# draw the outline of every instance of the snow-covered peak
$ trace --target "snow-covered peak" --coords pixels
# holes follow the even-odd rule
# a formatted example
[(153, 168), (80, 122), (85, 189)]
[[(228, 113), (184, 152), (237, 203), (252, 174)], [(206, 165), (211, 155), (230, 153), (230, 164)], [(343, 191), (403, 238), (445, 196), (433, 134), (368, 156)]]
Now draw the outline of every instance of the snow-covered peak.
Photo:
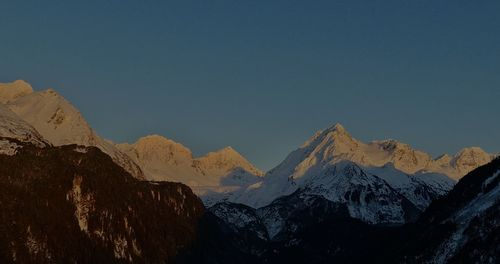
[(60, 145), (75, 144), (89, 146), (95, 146), (98, 140), (96, 134), (90, 127), (78, 110), (65, 99), (52, 89), (32, 93), (9, 103), (8, 107), (29, 123), (33, 125), (42, 135), (54, 145), (58, 146)]
[(255, 183), (262, 172), (255, 167), (240, 154), (230, 146), (198, 158), (194, 158), (190, 149), (179, 143), (159, 135), (151, 135), (140, 138), (135, 144), (118, 144), (117, 147), (130, 156), (136, 163), (140, 165), (145, 174), (146, 180), (159, 181), (168, 181), (181, 182), (191, 187), (199, 195), (203, 197), (207, 193), (220, 195), (228, 190), (234, 190)]
[(335, 124), (324, 130), (322, 131), (328, 133), (333, 132), (339, 134), (344, 134), (349, 135), (349, 134), (343, 125), (339, 123), (335, 123)]
[(62, 96), (52, 89), (30, 93), (9, 102), (7, 107), (25, 121), (35, 128), (47, 141), (56, 146), (75, 144), (85, 146), (93, 146), (97, 147), (110, 156), (115, 162), (137, 178), (143, 178), (142, 170), (125, 154), (121, 152), (111, 143), (98, 136), (95, 132), (89, 125), (80, 112), (68, 101)]
[(151, 163), (154, 162), (163, 162), (168, 164), (172, 164), (191, 163), (193, 158), (191, 151), (186, 147), (181, 144), (169, 139), (159, 135), (151, 135), (140, 138), (134, 145), (134, 146), (139, 156), (139, 159), (143, 162)]
[(0, 83), (0, 103), (8, 103), (19, 98), (32, 93), (33, 91), (31, 85), (26, 82), (22, 80), (16, 80), (16, 81), (9, 83)]
[(209, 153), (204, 156), (197, 159), (199, 166), (205, 170), (214, 170), (231, 171), (240, 168), (257, 176), (261, 176), (264, 174), (253, 165), (239, 153), (230, 146), (217, 151)]
[(322, 140), (326, 137), (328, 136), (332, 138), (334, 137), (339, 138), (351, 138), (350, 134), (347, 131), (341, 124), (337, 123), (328, 128), (323, 130), (318, 131), (301, 145), (300, 148), (307, 148), (311, 146), (317, 144), (317, 142)]
[(430, 155), (422, 151), (416, 150), (409, 145), (393, 139), (377, 141), (373, 141), (369, 143), (364, 143), (352, 137), (342, 125), (338, 124), (319, 132), (318, 132), (308, 140), (298, 149), (293, 152), (279, 165), (268, 173), (270, 174), (289, 175), (296, 179), (299, 178), (312, 167), (318, 164), (329, 164), (336, 163), (343, 160), (348, 160), (364, 166), (373, 167), (379, 167), (383, 166), (387, 163), (392, 163), (395, 168), (409, 174), (413, 174), (422, 171), (445, 174), (454, 179), (458, 179), (474, 169), (492, 160), (494, 156), (485, 152), (481, 149), (476, 147), (467, 148), (452, 157), (444, 155), (439, 158), (434, 160)]
[[(445, 156), (435, 160), (427, 153), (414, 149), (409, 145), (392, 139), (365, 143), (354, 138), (341, 125), (337, 124), (327, 129), (318, 132), (308, 140), (299, 148), (288, 155), (285, 160), (266, 174), (263, 181), (252, 185), (243, 192), (236, 195), (232, 198), (234, 201), (257, 207), (265, 205), (277, 197), (289, 194), (301, 187), (320, 186), (330, 186), (336, 179), (328, 176), (333, 168), (339, 169), (341, 164), (357, 164), (353, 166), (348, 166), (349, 172), (343, 171), (339, 175), (346, 177), (357, 171), (356, 166), (374, 174), (388, 182), (391, 187), (396, 188), (405, 193), (405, 196), (421, 209), (428, 205), (432, 198), (445, 193), (450, 189), (454, 181), (473, 169), (491, 160), (492, 156), (476, 148), (464, 150), (453, 158)], [(428, 197), (422, 201), (420, 195)], [(329, 189), (323, 192), (330, 193)]]
[(451, 162), (452, 166), (456, 168), (460, 172), (465, 174), (476, 168), (489, 162), (493, 159), (492, 155), (487, 153), (479, 147), (469, 147), (461, 150), (452, 158)]
[(351, 136), (342, 125), (338, 124), (317, 133), (303, 144), (300, 148), (290, 154), (281, 165), (270, 171), (270, 174), (289, 175), (296, 179), (301, 177), (313, 167), (320, 165), (333, 164), (343, 160), (348, 160), (364, 166), (372, 166), (379, 167), (392, 162), (396, 168), (407, 173), (414, 173), (425, 168), (431, 160), (430, 156), (423, 152), (415, 150), (408, 145), (394, 140), (374, 141), (367, 144), (360, 141)]
[(356, 145), (358, 143), (341, 124), (337, 123), (336, 124), (327, 129), (323, 130), (316, 139), (322, 141), (329, 140), (331, 144), (332, 143), (339, 145), (340, 144)]
[(230, 146), (227, 146), (217, 151), (214, 152), (217, 153), (225, 153), (236, 154), (240, 155), (239, 154), (235, 149)]
[(410, 145), (391, 139), (392, 140), (375, 141), (370, 144), (376, 146), (385, 153), (380, 156), (387, 156), (388, 162), (392, 162), (396, 168), (408, 173), (414, 173), (428, 166), (428, 164), (432, 161), (432, 157), (428, 154), (418, 150), (413, 149)]
[(454, 159), (463, 158), (472, 158), (472, 159), (480, 157), (488, 156), (491, 154), (486, 153), (482, 148), (478, 147), (468, 147), (461, 149), (458, 153), (454, 155)]

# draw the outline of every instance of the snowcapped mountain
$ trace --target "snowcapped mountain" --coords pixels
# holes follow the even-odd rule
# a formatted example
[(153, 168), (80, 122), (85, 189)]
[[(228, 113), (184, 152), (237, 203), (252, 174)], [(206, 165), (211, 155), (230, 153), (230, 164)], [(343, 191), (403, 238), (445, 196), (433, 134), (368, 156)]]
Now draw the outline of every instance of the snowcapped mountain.
[[(185, 175), (187, 172), (191, 171), (191, 165), (192, 155), (190, 150), (180, 144), (174, 142), (160, 136), (149, 136), (142, 138), (134, 144), (117, 144), (117, 148), (126, 154), (140, 166), (144, 170), (146, 180), (157, 181), (167, 180), (174, 181), (181, 174)], [(195, 178), (189, 180), (195, 180)]]
[(203, 198), (205, 203), (210, 203), (209, 199), (216, 195), (217, 197), (224, 196), (226, 192), (231, 192), (259, 181), (263, 173), (254, 166), (230, 146), (218, 151), (209, 153), (202, 157), (194, 158), (192, 152), (186, 147), (174, 141), (158, 135), (151, 135), (139, 139), (135, 144), (118, 144), (117, 147), (130, 156), (141, 167), (145, 174), (145, 179), (153, 181), (168, 181), (181, 182), (188, 185), (199, 195)]
[(32, 92), (31, 86), (23, 81), (18, 81), (8, 84), (0, 84), (0, 138), (0, 154), (14, 155), (20, 146), (11, 140), (12, 139), (33, 144), (40, 147), (45, 147), (48, 143), (38, 132), (37, 130), (3, 104)]
[[(392, 140), (374, 141), (367, 144), (353, 138), (345, 129), (342, 125), (337, 124), (327, 129), (319, 132), (306, 142), (299, 150), (310, 149), (314, 147), (315, 154), (319, 152), (324, 155), (321, 159), (333, 162), (340, 160), (349, 160), (361, 165), (369, 167), (380, 167), (390, 163), (398, 170), (409, 174), (413, 174), (422, 171), (438, 173), (442, 173), (454, 179), (458, 179), (474, 169), (489, 162), (493, 159), (493, 155), (487, 153), (477, 147), (465, 148), (456, 154), (451, 159), (448, 155), (444, 155), (437, 159), (433, 159), (429, 154), (414, 149), (407, 144)], [(317, 157), (310, 155), (302, 160), (299, 158), (302, 162), (298, 168), (297, 175), (308, 168), (308, 163), (313, 163)]]
[(104, 152), (112, 157), (115, 162), (124, 168), (135, 177), (140, 179), (144, 177), (141, 170), (130, 158), (115, 147), (114, 144), (98, 136), (95, 132), (89, 125), (78, 110), (69, 102), (55, 91), (51, 89), (38, 92), (34, 92), (30, 85), (23, 81), (15, 81), (15, 82), (0, 85), (0, 101), (5, 103), (8, 108), (33, 127), (49, 142), (54, 146), (58, 146), (70, 144), (76, 144), (86, 146), (94, 146), (99, 148)]
[(429, 166), (424, 170), (431, 171), (440, 172), (448, 175), (453, 178), (458, 180), (465, 175), (478, 167), (488, 163), (496, 156), (485, 152), (485, 151), (480, 148), (476, 147), (468, 147), (470, 148), (465, 148), (460, 151), (452, 157), (445, 155), (441, 156), (439, 160)]
[(336, 125), (317, 133), (303, 144), (300, 148), (290, 153), (284, 161), (265, 175), (262, 180), (242, 190), (238, 190), (223, 198), (232, 202), (245, 204), (255, 208), (260, 208), (269, 204), (275, 199), (298, 191), (308, 194), (320, 195), (331, 201), (346, 204), (351, 215), (368, 223), (402, 224), (415, 218), (418, 213), (414, 209), (421, 212), (435, 199), (445, 194), (452, 189), (455, 181), (449, 177), (479, 166), (491, 160), (492, 156), (481, 152), (478, 148), (465, 149), (452, 158), (434, 160), (426, 153), (412, 149), (409, 145), (392, 140), (378, 141), (364, 143), (352, 137), (340, 124)]

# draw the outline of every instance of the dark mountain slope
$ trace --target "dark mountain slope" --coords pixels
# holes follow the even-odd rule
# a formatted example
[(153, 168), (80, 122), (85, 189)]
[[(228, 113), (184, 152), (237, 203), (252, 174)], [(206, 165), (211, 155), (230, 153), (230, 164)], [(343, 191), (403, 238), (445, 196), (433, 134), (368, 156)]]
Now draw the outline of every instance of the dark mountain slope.
[[(183, 257), (181, 263), (333, 263), (374, 263), (380, 259), (380, 263), (385, 263), (384, 257), (387, 253), (387, 246), (396, 236), (398, 228), (370, 225), (350, 216), (348, 209), (345, 205), (333, 202), (317, 195), (308, 195), (298, 191), (290, 195), (279, 198), (269, 206), (257, 210), (244, 205), (231, 203), (220, 203), (210, 208), (210, 212), (206, 214), (203, 223), (199, 228), (200, 234), (196, 243)], [(276, 234), (269, 238), (266, 228), (269, 230), (276, 229)], [(224, 219), (230, 219), (229, 223)]]
[(0, 155), (0, 263), (119, 263), (123, 262), (146, 263), (171, 262), (182, 249), (188, 247), (195, 238), (197, 224), (204, 212), (204, 208), (200, 200), (184, 185), (176, 183), (151, 183), (138, 181), (113, 162), (111, 158), (95, 147), (81, 147), (75, 145), (39, 148), (30, 144), (3, 137), (21, 147), (14, 156)]
[[(416, 224), (407, 226), (404, 235), (400, 238), (399, 249), (403, 262), (418, 263), (427, 261), (441, 263), (497, 263), (500, 259), (500, 159), (498, 158), (489, 163), (476, 169), (461, 179), (449, 194), (435, 201), (423, 214)], [(403, 239), (408, 237), (412, 239)]]

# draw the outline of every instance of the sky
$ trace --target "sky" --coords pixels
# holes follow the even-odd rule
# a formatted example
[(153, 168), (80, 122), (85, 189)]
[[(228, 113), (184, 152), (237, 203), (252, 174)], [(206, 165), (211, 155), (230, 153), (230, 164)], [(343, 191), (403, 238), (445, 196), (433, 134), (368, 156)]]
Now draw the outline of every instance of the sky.
[(437, 0), (357, 1), (122, 1), (16, 1), (0, 1), (0, 83), (21, 79), (30, 82), (36, 91), (52, 87), (74, 104), (99, 134), (116, 142), (132, 142), (144, 135), (159, 134), (186, 145), (198, 156), (230, 145), (263, 170), (272, 168), (317, 131), (339, 122), (356, 138), (366, 141), (393, 138), (436, 156), (443, 153), (453, 153), (466, 146), (479, 146), (490, 152), (500, 152), (500, 1), (441, 1)]

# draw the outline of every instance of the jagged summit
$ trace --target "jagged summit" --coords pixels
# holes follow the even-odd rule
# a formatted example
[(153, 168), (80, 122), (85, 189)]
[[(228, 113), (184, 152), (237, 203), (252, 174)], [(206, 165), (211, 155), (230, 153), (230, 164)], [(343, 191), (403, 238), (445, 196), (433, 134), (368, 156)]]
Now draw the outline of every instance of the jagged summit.
[(17, 87), (18, 92), (13, 96), (10, 96), (15, 93), (8, 93), (9, 97), (0, 97), (4, 101), (9, 101), (6, 105), (10, 110), (33, 127), (50, 143), (55, 146), (74, 144), (86, 146), (93, 146), (97, 147), (110, 156), (114, 161), (125, 169), (136, 178), (143, 178), (142, 172), (138, 166), (126, 155), (122, 153), (111, 143), (100, 137), (96, 133), (90, 126), (79, 111), (67, 100), (53, 89), (47, 89), (42, 91), (34, 92), (29, 84), (19, 81), (12, 84), (7, 84), (7, 87)]
[(221, 152), (225, 153), (229, 152), (234, 153), (234, 152), (238, 153), (234, 150), (234, 148), (230, 146), (227, 146), (215, 152)]
[(336, 131), (338, 133), (345, 133), (349, 134), (348, 133), (347, 131), (343, 125), (339, 123), (335, 123), (335, 124), (326, 129), (325, 131), (331, 132)]
[(212, 152), (207, 153), (205, 156), (231, 156), (242, 157), (240, 153), (230, 146), (227, 146), (223, 148)]
[(33, 93), (33, 90), (30, 84), (22, 80), (16, 80), (16, 81), (9, 83), (0, 83), (0, 103), (4, 103), (5, 104), (15, 100), (26, 95)]
[[(482, 153), (478, 148), (467, 149), (452, 158), (443, 157), (435, 160), (427, 153), (414, 149), (409, 145), (393, 139), (374, 141), (367, 143), (358, 140), (350, 135), (342, 125), (336, 124), (326, 129), (318, 132), (308, 140), (299, 148), (289, 154), (285, 160), (266, 174), (263, 181), (251, 186), (244, 192), (234, 197), (234, 201), (256, 207), (264, 206), (279, 196), (290, 194), (298, 188), (310, 188), (318, 185), (318, 181), (325, 186), (330, 186), (338, 180), (329, 176), (336, 166), (346, 161), (356, 164), (390, 184), (392, 188), (400, 189), (406, 194), (406, 198), (410, 200), (420, 209), (425, 208), (432, 198), (447, 192), (453, 185), (454, 179), (458, 179), (471, 170), (491, 160), (491, 155)], [(327, 189), (320, 193), (330, 193)], [(426, 197), (415, 197), (422, 195)]]
[(207, 153), (207, 154), (199, 158), (199, 159), (203, 159), (216, 161), (231, 160), (246, 160), (243, 156), (231, 147), (229, 146), (228, 146), (221, 149), (211, 152)]
[(48, 89), (40, 92), (35, 92), (19, 98), (15, 101), (11, 101), (8, 105), (9, 108), (35, 127), (43, 136), (53, 144), (57, 146), (59, 145), (76, 144), (88, 146), (92, 146), (97, 144), (97, 136), (78, 110), (69, 102), (63, 97), (53, 90)]
[(322, 131), (321, 132), (319, 135), (321, 137), (329, 137), (339, 139), (352, 139), (352, 137), (349, 132), (345, 129), (346, 128), (339, 123), (337, 123), (332, 126)]
[(325, 140), (323, 139), (327, 137), (334, 138), (352, 138), (350, 134), (347, 131), (340, 123), (337, 123), (325, 129), (318, 131), (301, 145), (300, 148), (305, 149), (309, 147), (311, 145), (317, 144), (318, 141)]
[[(483, 165), (492, 160), (494, 156), (477, 147), (466, 148), (452, 156), (446, 154), (434, 160), (429, 154), (422, 151), (413, 149), (410, 145), (394, 139), (382, 140), (377, 140), (367, 143), (362, 142), (351, 136), (341, 124), (336, 124), (326, 129), (318, 132), (303, 144), (299, 149), (295, 151), (286, 162), (288, 167), (291, 163), (295, 164), (294, 174), (306, 170), (311, 164), (320, 163), (325, 164), (342, 160), (349, 160), (364, 166), (369, 166), (380, 167), (389, 162), (394, 164), (395, 168), (406, 173), (414, 174), (420, 171), (433, 172), (445, 174), (454, 179), (458, 179), (472, 170), (477, 167)], [(279, 166), (270, 171), (274, 172)]]

